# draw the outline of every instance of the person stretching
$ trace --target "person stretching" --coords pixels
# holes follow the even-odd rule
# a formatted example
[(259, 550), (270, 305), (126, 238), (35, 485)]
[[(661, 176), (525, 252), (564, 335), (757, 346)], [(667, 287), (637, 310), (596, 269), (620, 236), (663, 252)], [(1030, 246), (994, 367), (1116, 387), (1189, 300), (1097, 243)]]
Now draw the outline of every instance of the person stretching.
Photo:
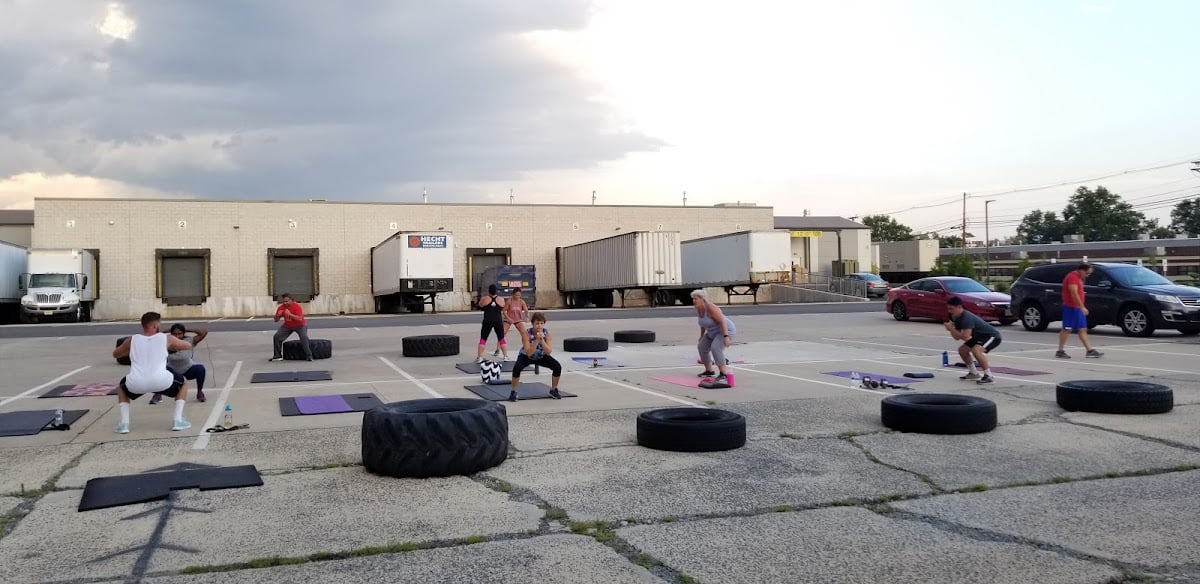
[(488, 336), (493, 330), (498, 338), (495, 356), (502, 352), (504, 360), (508, 360), (507, 348), (504, 336), (503, 325), (503, 316), (504, 304), (503, 299), (498, 297), (498, 288), (493, 284), (488, 287), (489, 296), (481, 299), (479, 305), (484, 314), (477, 353), (477, 364), (482, 362)]
[[(697, 310), (700, 335), (697, 347), (701, 361), (705, 368), (699, 377), (710, 377), (714, 374), (712, 367), (714, 361), (719, 373), (715, 379), (717, 383), (728, 383), (727, 374), (727, 360), (723, 351), (732, 344), (731, 336), (737, 331), (733, 321), (724, 315), (720, 308), (710, 302), (706, 292), (702, 289), (691, 291), (694, 306)], [(722, 341), (716, 341), (718, 336), (723, 336)]]
[(519, 288), (514, 288), (512, 292), (512, 297), (505, 304), (503, 315), (504, 321), (503, 334), (502, 338), (506, 339), (511, 327), (515, 325), (520, 325), (528, 319), (528, 306), (522, 298), (522, 290)]
[(186, 380), (180, 375), (172, 372), (167, 366), (169, 350), (183, 351), (191, 349), (192, 345), (182, 339), (160, 332), (161, 315), (155, 312), (146, 312), (141, 318), (142, 332), (127, 339), (113, 350), (114, 358), (130, 357), (131, 365), (128, 375), (120, 380), (118, 387), (118, 398), (120, 413), (120, 421), (116, 429), (116, 433), (127, 434), (130, 430), (129, 403), (146, 393), (158, 393), (175, 398), (172, 431), (188, 430), (191, 426), (182, 416), (186, 400)]
[[(978, 385), (993, 383), (987, 353), (1001, 344), (1001, 336), (995, 328), (978, 316), (965, 310), (960, 297), (951, 297), (946, 302), (951, 319), (944, 325), (953, 339), (965, 341), (958, 349), (959, 356), (968, 367), (968, 373), (959, 378), (965, 380), (977, 380)], [(980, 378), (975, 365), (976, 360), (983, 369), (983, 374)]]
[(562, 399), (558, 387), (562, 370), (561, 364), (551, 356), (553, 342), (550, 332), (545, 328), (546, 318), (545, 314), (541, 312), (535, 312), (531, 317), (531, 326), (528, 330), (523, 326), (517, 326), (521, 335), (522, 347), (512, 372), (512, 388), (509, 398), (509, 402), (517, 402), (521, 371), (531, 364), (547, 367), (552, 370), (552, 388), (550, 392), (551, 397), (555, 399)]
[[(206, 402), (206, 397), (203, 391), (206, 378), (206, 369), (204, 365), (194, 362), (194, 347), (204, 340), (208, 334), (206, 330), (201, 328), (195, 328), (190, 343), (192, 348), (185, 350), (170, 351), (167, 360), (167, 366), (174, 373), (181, 375), (187, 380), (195, 380), (197, 387), (196, 399), (200, 402)], [(184, 324), (178, 323), (170, 326), (170, 336), (187, 341), (186, 336), (188, 332)], [(161, 401), (162, 395), (156, 394), (150, 399), (150, 404), (156, 404)]]
[(273, 338), (273, 356), (269, 361), (282, 361), (282, 343), (294, 332), (299, 336), (307, 361), (313, 361), (306, 321), (301, 306), (287, 293), (281, 295), (281, 302), (274, 315), (274, 321), (279, 322), (282, 318), (283, 322)]

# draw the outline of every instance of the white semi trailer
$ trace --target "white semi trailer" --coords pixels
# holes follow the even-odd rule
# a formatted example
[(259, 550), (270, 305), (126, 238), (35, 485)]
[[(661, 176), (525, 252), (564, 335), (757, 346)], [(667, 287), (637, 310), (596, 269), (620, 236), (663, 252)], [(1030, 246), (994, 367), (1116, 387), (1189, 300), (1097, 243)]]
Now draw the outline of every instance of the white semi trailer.
[(91, 252), (81, 249), (30, 249), (27, 253), (27, 272), (21, 276), (20, 286), (25, 293), (21, 299), (21, 317), (24, 322), (35, 323), (44, 320), (66, 320), (72, 322), (89, 321), (97, 297), (97, 261)]
[(23, 295), (20, 284), (21, 277), (27, 270), (27, 248), (0, 240), (0, 322), (11, 323), (18, 319), (20, 311), (20, 302)]
[(453, 233), (442, 231), (429, 232), (397, 232), (371, 249), (371, 279), (376, 313), (397, 313), (401, 307), (408, 312), (422, 312), (428, 303), (436, 313), (435, 300), (437, 293), (453, 291), (454, 257)]
[(684, 241), (681, 245), (682, 267), (682, 285), (660, 289), (655, 304), (670, 305), (677, 301), (684, 304), (691, 303), (690, 292), (695, 289), (713, 287), (723, 288), (728, 296), (752, 295), (757, 304), (757, 290), (764, 284), (791, 283), (791, 237), (786, 231), (743, 231)]
[(642, 289), (653, 302), (660, 287), (679, 285), (682, 280), (680, 256), (679, 232), (667, 231), (637, 231), (556, 249), (558, 288), (568, 308), (584, 307), (590, 304), (600, 308), (611, 308), (614, 303), (614, 292), (619, 293), (623, 307), (626, 291)]

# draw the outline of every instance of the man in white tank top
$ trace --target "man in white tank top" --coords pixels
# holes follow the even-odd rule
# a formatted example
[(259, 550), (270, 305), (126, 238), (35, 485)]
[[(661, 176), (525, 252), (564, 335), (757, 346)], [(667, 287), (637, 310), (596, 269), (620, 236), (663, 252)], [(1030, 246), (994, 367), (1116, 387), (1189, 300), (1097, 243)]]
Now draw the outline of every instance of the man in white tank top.
[(120, 381), (118, 388), (120, 419), (116, 432), (123, 434), (129, 433), (130, 422), (129, 415), (130, 402), (147, 393), (155, 393), (175, 398), (172, 430), (179, 431), (190, 429), (190, 424), (183, 417), (183, 409), (186, 402), (186, 389), (184, 376), (172, 372), (167, 366), (168, 353), (172, 350), (178, 351), (191, 349), (191, 343), (159, 331), (161, 316), (155, 312), (146, 312), (141, 319), (142, 332), (127, 339), (113, 350), (113, 357), (118, 358), (128, 356), (131, 362), (129, 374)]

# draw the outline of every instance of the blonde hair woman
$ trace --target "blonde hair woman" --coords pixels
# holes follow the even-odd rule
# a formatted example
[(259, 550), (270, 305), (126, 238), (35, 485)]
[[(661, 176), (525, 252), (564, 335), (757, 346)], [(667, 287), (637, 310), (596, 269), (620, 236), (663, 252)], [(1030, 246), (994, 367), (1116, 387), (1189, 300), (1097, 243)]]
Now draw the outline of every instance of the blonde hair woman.
[(715, 304), (711, 303), (706, 292), (702, 289), (696, 289), (690, 294), (697, 312), (700, 335), (698, 346), (699, 356), (706, 369), (698, 376), (709, 377), (714, 375), (713, 366), (714, 362), (719, 373), (714, 380), (719, 383), (727, 383), (727, 368), (724, 349), (732, 345), (732, 336), (736, 331), (735, 325)]

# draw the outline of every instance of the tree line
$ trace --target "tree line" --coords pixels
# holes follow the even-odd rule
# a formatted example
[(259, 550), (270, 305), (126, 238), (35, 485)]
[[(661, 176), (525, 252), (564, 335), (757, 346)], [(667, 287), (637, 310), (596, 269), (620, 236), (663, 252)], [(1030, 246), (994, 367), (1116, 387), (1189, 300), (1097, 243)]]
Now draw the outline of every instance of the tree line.
[[(1065, 235), (1080, 234), (1087, 241), (1115, 241), (1136, 239), (1138, 234), (1147, 233), (1156, 238), (1172, 238), (1177, 233), (1200, 234), (1200, 196), (1178, 202), (1171, 212), (1171, 223), (1169, 227), (1160, 226), (1157, 219), (1150, 219), (1116, 194), (1101, 186), (1091, 189), (1082, 185), (1073, 194), (1061, 212), (1036, 210), (1025, 215), (1017, 228), (1017, 235), (1003, 240), (1004, 244), (1035, 244), (1062, 241)], [(957, 247), (962, 245), (961, 235), (919, 234), (886, 214), (864, 216), (861, 222), (871, 228), (872, 241), (909, 241), (921, 236), (935, 237), (940, 240), (940, 247)], [(975, 237), (968, 231), (967, 238)]]

